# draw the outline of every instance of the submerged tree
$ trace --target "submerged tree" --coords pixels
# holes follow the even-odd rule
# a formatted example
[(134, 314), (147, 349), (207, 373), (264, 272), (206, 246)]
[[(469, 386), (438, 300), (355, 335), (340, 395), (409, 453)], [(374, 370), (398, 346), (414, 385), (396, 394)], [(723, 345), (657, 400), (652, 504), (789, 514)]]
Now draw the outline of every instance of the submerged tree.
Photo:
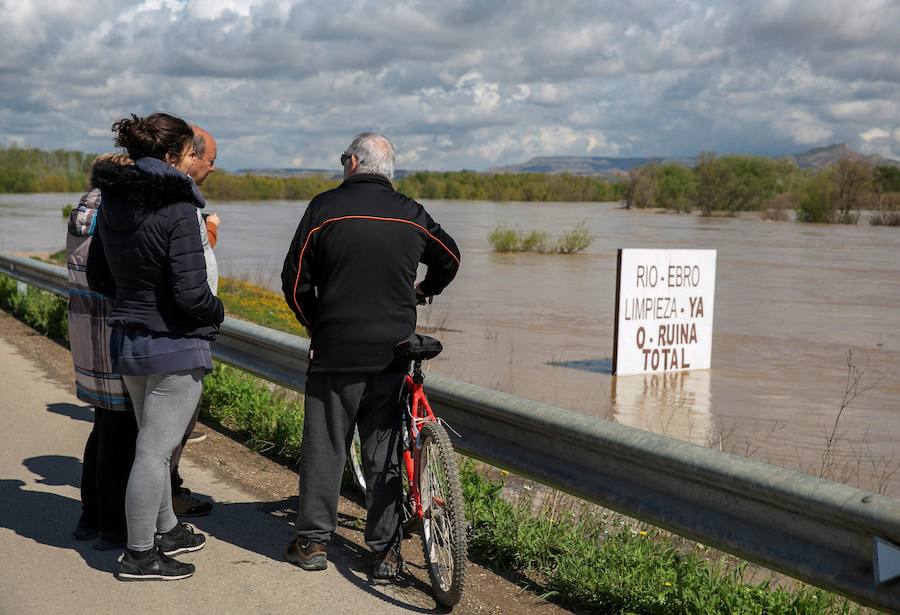
[[(833, 164), (829, 171), (831, 180), (833, 184), (833, 201), (838, 214), (838, 221), (845, 223), (857, 223), (859, 215), (859, 211), (872, 189), (873, 173), (873, 166), (865, 159), (845, 157)], [(857, 211), (854, 216), (853, 210)]]

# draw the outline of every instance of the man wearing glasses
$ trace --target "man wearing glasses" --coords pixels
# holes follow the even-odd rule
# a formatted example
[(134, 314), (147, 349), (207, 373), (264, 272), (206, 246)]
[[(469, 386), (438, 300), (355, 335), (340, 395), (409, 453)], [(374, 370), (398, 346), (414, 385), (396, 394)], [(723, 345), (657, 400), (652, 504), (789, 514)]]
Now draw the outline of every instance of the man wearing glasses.
[[(400, 471), (401, 447), (401, 418), (398, 398), (407, 365), (394, 361), (393, 347), (415, 331), (417, 300), (439, 294), (455, 277), (461, 258), (454, 240), (434, 221), (419, 203), (395, 191), (391, 183), (394, 171), (394, 147), (384, 135), (364, 133), (357, 136), (341, 157), (344, 179), (340, 186), (314, 197), (305, 211), (286, 257), (282, 273), (284, 297), (300, 323), (307, 327), (311, 340), (305, 394), (304, 436), (301, 449), (300, 500), (295, 539), (288, 545), (286, 559), (306, 570), (324, 570), (327, 566), (326, 545), (335, 529), (341, 478), (355, 426), (359, 429), (367, 487), (365, 540), (374, 553), (372, 576), (374, 582), (391, 582), (402, 570), (399, 548), (402, 487)], [(415, 282), (419, 262), (427, 265), (427, 274), (417, 286)]]

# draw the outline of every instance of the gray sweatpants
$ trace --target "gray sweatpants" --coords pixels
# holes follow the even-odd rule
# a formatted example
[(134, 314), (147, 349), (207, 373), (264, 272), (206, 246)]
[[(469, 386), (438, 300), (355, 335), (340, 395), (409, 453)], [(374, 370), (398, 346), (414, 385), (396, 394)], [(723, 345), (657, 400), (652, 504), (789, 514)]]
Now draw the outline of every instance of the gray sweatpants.
[(399, 537), (402, 488), (400, 471), (402, 414), (398, 401), (404, 374), (310, 374), (306, 379), (304, 429), (301, 450), (299, 511), (295, 530), (300, 539), (320, 543), (329, 542), (337, 524), (337, 507), (343, 470), (353, 437), (354, 424), (359, 428), (362, 450), (362, 465), (367, 484), (366, 502), (367, 514), (365, 541), (375, 553), (383, 550)]
[(125, 502), (128, 536), (127, 547), (133, 550), (144, 551), (154, 546), (154, 534), (167, 532), (176, 526), (177, 519), (173, 511), (170, 477), (170, 462), (173, 450), (179, 445), (199, 401), (205, 369), (195, 369), (168, 374), (157, 374), (145, 376), (122, 376), (133, 402), (138, 429), (134, 463), (129, 477)]

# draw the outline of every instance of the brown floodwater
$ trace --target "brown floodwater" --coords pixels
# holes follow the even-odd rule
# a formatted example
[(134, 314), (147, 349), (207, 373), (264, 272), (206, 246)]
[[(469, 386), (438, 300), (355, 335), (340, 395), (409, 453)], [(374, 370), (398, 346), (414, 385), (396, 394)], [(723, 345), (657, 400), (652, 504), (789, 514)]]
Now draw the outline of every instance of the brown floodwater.
[[(764, 222), (749, 214), (735, 219), (621, 210), (611, 203), (570, 204), (425, 201), (426, 208), (456, 239), (464, 256), (460, 274), (448, 290), (420, 312), (420, 326), (445, 342), (445, 353), (431, 365), (436, 372), (584, 413), (815, 474), (823, 473), (822, 461), (833, 430), (832, 456), (824, 472), (829, 478), (896, 496), (900, 491), (900, 446), (900, 228)], [(718, 250), (712, 369), (667, 375), (612, 377), (609, 372), (612, 353), (616, 248), (710, 248)], [(216, 254), (222, 271), (278, 289), (281, 262), (306, 202), (211, 203), (223, 218)], [(72, 195), (9, 195), (0, 197), (0, 250), (49, 251), (63, 247), (65, 228), (59, 209)], [(485, 238), (497, 224), (559, 235), (583, 221), (589, 226), (595, 242), (579, 255), (495, 254)], [(855, 367), (863, 371), (856, 396), (837, 419), (848, 384), (848, 353)]]

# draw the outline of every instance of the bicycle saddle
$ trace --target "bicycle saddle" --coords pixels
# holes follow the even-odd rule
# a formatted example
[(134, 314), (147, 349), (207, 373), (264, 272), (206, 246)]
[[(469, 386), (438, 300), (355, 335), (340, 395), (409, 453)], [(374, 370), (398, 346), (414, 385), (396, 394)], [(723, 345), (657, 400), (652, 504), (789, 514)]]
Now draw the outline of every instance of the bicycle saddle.
[(394, 349), (394, 355), (396, 359), (406, 361), (422, 361), (434, 358), (442, 352), (442, 345), (437, 339), (419, 334), (413, 333), (405, 340), (397, 344)]

